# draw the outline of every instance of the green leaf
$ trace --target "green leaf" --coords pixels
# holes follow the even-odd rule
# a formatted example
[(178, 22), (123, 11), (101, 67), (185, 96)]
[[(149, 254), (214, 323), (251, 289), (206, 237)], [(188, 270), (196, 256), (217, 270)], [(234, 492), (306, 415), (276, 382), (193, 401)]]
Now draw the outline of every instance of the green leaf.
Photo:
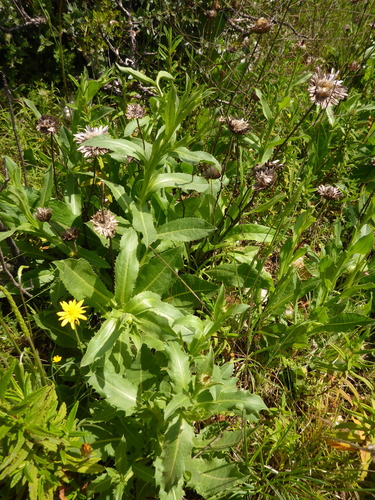
[(167, 493), (176, 485), (183, 476), (187, 459), (191, 458), (191, 452), (193, 445), (194, 432), (192, 427), (180, 414), (171, 421), (165, 434), (165, 438), (162, 447), (161, 462), (162, 460), (162, 477), (164, 489)]
[(108, 186), (117, 202), (122, 209), (126, 212), (129, 210), (130, 205), (132, 202), (132, 200), (127, 194), (124, 187), (118, 184), (116, 184), (106, 180), (104, 180), (105, 184)]
[(61, 280), (68, 291), (72, 296), (78, 300), (84, 299), (86, 303), (90, 305), (99, 311), (106, 313), (108, 308), (109, 303), (112, 299), (113, 295), (105, 286), (85, 259), (67, 259), (66, 260), (53, 262), (59, 270)]
[(147, 247), (153, 243), (157, 238), (157, 234), (155, 229), (152, 215), (149, 212), (146, 206), (138, 208), (133, 202), (130, 207), (133, 217), (133, 226), (136, 231), (142, 233), (142, 243)]
[(246, 263), (239, 264), (235, 263), (227, 264), (223, 263), (216, 267), (206, 271), (207, 275), (214, 280), (223, 283), (226, 287), (230, 287), (234, 286), (238, 288), (251, 288), (257, 281), (258, 286), (267, 289), (272, 285), (272, 281), (268, 279), (264, 272), (257, 270), (255, 266), (252, 266)]
[(178, 147), (173, 150), (170, 154), (178, 157), (182, 161), (187, 163), (196, 164), (202, 162), (213, 163), (221, 172), (221, 166), (214, 156), (210, 154), (203, 151), (192, 151), (184, 147)]
[(365, 255), (372, 249), (374, 240), (374, 235), (372, 231), (367, 234), (368, 235), (363, 236), (352, 246), (348, 249), (348, 253), (349, 255), (358, 254)]
[(130, 382), (118, 374), (104, 370), (106, 368), (100, 368), (86, 380), (102, 397), (104, 397), (109, 404), (121, 410), (124, 410), (129, 416), (134, 410), (137, 403), (137, 388)]
[(139, 266), (139, 262), (137, 257), (138, 241), (137, 233), (131, 228), (125, 229), (125, 231), (121, 239), (120, 246), (120, 251), (115, 264), (115, 297), (118, 304), (122, 305), (126, 303), (131, 297), (138, 274)]
[(172, 385), (173, 389), (176, 394), (182, 393), (188, 389), (188, 385), (191, 379), (191, 376), (189, 366), (189, 357), (181, 348), (177, 343), (173, 342), (165, 346), (165, 351), (167, 354), (169, 359), (168, 362), (168, 369), (167, 369)]
[(169, 173), (167, 174), (160, 174), (150, 183), (149, 192), (154, 192), (164, 188), (172, 187), (181, 189), (183, 191), (193, 190), (199, 192), (204, 192), (209, 188), (209, 184), (204, 178), (187, 174), (181, 173)]
[(208, 459), (197, 458), (188, 460), (186, 467), (191, 476), (188, 485), (204, 498), (207, 499), (223, 492), (228, 492), (232, 490), (235, 484), (244, 479), (244, 477), (240, 472), (235, 464), (230, 464), (221, 458), (216, 458)]
[(69, 206), (72, 213), (76, 216), (80, 216), (82, 211), (81, 196), (81, 191), (79, 187), (76, 179), (73, 175), (69, 175), (66, 181), (65, 187), (64, 196), (65, 203)]
[(187, 242), (201, 239), (209, 235), (215, 228), (204, 220), (195, 218), (186, 218), (184, 219), (179, 219), (168, 222), (157, 229), (158, 238), (164, 240), (178, 241)]
[(273, 116), (271, 111), (266, 100), (265, 99), (262, 93), (259, 89), (255, 89), (255, 92), (259, 100), (262, 107), (262, 110), (265, 117), (268, 121), (272, 120)]
[(38, 206), (43, 207), (47, 207), (52, 195), (54, 184), (54, 178), (53, 165), (51, 164), (45, 171), (43, 175), (43, 182), (42, 187), (40, 191), (40, 196)]
[(153, 258), (146, 264), (140, 268), (140, 272), (136, 284), (134, 292), (136, 294), (149, 290), (161, 295), (170, 288), (171, 284), (177, 279), (170, 269), (171, 268), (176, 271), (182, 267), (182, 259), (181, 255), (182, 251), (181, 247), (172, 248), (158, 255)]
[(105, 321), (100, 329), (90, 341), (84, 356), (81, 361), (81, 367), (89, 365), (103, 356), (111, 348), (118, 338), (121, 332), (121, 326), (124, 318), (111, 317)]
[(128, 156), (132, 156), (140, 160), (144, 158), (144, 151), (143, 147), (132, 141), (124, 139), (114, 139), (109, 136), (105, 135), (101, 135), (87, 140), (83, 142), (83, 145), (88, 146), (92, 146), (109, 149), (115, 153), (115, 155), (111, 155), (119, 161), (125, 160)]
[(259, 411), (267, 409), (267, 408), (263, 401), (259, 396), (251, 394), (244, 390), (228, 391), (222, 390), (217, 397), (213, 396), (208, 388), (200, 393), (197, 398), (196, 409), (204, 409), (211, 415), (217, 413), (221, 413), (230, 411), (239, 415), (243, 414), (248, 418), (254, 421), (258, 418)]
[(173, 304), (177, 307), (190, 308), (195, 307), (200, 305), (199, 298), (205, 296), (210, 297), (217, 291), (218, 285), (207, 280), (204, 280), (194, 275), (186, 274), (182, 274), (179, 279), (174, 283), (170, 292), (165, 300)]
[(275, 230), (269, 227), (256, 224), (239, 224), (230, 230), (225, 238), (226, 240), (230, 238), (238, 240), (238, 239), (255, 241), (263, 243), (268, 243), (272, 242), (275, 234)]
[(352, 331), (361, 326), (369, 325), (375, 323), (375, 319), (370, 319), (364, 316), (358, 314), (352, 313), (344, 313), (335, 316), (329, 319), (327, 323), (320, 325), (313, 329), (311, 333), (320, 332), (334, 332), (339, 333), (343, 332)]
[(123, 67), (116, 63), (117, 66), (120, 71), (127, 74), (131, 76), (135, 79), (140, 81), (146, 84), (146, 85), (150, 85), (154, 87), (158, 87), (157, 86), (156, 82), (142, 73), (133, 69), (129, 67)]

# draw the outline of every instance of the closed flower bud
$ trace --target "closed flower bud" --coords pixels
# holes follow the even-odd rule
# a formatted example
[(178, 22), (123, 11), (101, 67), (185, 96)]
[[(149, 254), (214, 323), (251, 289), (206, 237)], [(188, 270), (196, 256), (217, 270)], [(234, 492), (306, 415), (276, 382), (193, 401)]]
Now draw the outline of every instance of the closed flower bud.
[(272, 28), (272, 22), (269, 20), (265, 18), (261, 17), (250, 27), (251, 32), (261, 34), (269, 32)]
[(38, 207), (35, 212), (34, 215), (36, 219), (42, 222), (47, 222), (51, 219), (52, 215), (52, 210), (53, 209), (49, 208)]
[(57, 118), (53, 116), (49, 115), (42, 115), (39, 119), (38, 121), (37, 128), (38, 131), (44, 134), (56, 134), (58, 130), (59, 122)]
[(79, 236), (80, 232), (81, 231), (77, 228), (71, 227), (67, 229), (62, 233), (61, 238), (64, 241), (76, 241)]
[(240, 135), (246, 134), (250, 129), (249, 123), (243, 119), (238, 119), (228, 118), (227, 123), (230, 130), (234, 133)]

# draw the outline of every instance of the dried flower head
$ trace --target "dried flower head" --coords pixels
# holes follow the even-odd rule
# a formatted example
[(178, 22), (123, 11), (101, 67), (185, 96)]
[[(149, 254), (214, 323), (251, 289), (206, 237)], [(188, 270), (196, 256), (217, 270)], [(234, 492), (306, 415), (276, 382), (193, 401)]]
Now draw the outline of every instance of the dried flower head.
[(330, 74), (324, 74), (320, 68), (318, 68), (310, 80), (310, 84), (308, 90), (310, 94), (310, 100), (324, 109), (336, 104), (348, 95), (347, 90), (342, 84), (342, 80), (337, 80), (338, 72), (336, 72), (332, 69)]
[(358, 72), (361, 68), (361, 65), (356, 61), (352, 61), (354, 62), (350, 63), (349, 67), (350, 71), (354, 72)]
[(323, 198), (331, 200), (339, 199), (343, 196), (342, 192), (337, 188), (333, 186), (327, 185), (328, 186), (320, 185), (317, 189), (317, 193)]
[(255, 182), (253, 186), (252, 186), (255, 191), (259, 191), (264, 190), (269, 188), (276, 182), (277, 176), (276, 171), (272, 168), (266, 167), (256, 172), (255, 177)]
[(49, 208), (38, 207), (35, 212), (34, 215), (36, 219), (42, 222), (47, 222), (51, 219), (52, 215), (52, 210), (53, 209)]
[(57, 118), (53, 116), (49, 115), (43, 115), (39, 118), (38, 122), (37, 127), (36, 127), (38, 131), (44, 134), (53, 134), (57, 133), (59, 125), (59, 122)]
[(76, 241), (79, 236), (80, 232), (79, 228), (71, 227), (67, 229), (62, 233), (61, 238), (64, 241)]
[[(74, 134), (75, 140), (78, 145), (89, 139), (106, 134), (108, 131), (108, 126), (101, 126), (93, 128), (86, 126), (85, 131), (80, 133)], [(83, 145), (77, 148), (83, 154), (85, 158), (92, 158), (100, 155), (105, 154), (109, 151), (107, 148), (102, 148), (94, 146), (87, 146)]]
[(213, 9), (205, 11), (205, 13), (206, 17), (211, 19), (216, 18), (217, 14), (217, 11)]
[(228, 118), (227, 120), (227, 124), (230, 130), (234, 133), (240, 135), (246, 134), (250, 129), (250, 126), (248, 122), (243, 119), (238, 119)]
[(201, 164), (197, 167), (202, 174), (205, 179), (217, 179), (221, 177), (221, 173), (214, 165), (206, 164)]
[(110, 210), (100, 210), (92, 216), (91, 221), (93, 225), (95, 231), (107, 238), (113, 238), (116, 233), (118, 222), (117, 220)]
[(272, 28), (272, 22), (268, 19), (262, 17), (255, 21), (255, 22), (250, 28), (251, 32), (261, 34), (269, 32)]
[(126, 114), (126, 118), (130, 120), (133, 119), (140, 119), (144, 117), (146, 113), (146, 111), (144, 107), (139, 104), (129, 104), (127, 105)]

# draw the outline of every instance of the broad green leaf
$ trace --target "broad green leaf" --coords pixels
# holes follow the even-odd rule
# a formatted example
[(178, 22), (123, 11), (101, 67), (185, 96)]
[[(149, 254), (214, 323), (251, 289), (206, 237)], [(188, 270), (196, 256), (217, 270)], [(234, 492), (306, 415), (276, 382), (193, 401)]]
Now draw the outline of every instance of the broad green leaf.
[(118, 304), (123, 305), (129, 300), (133, 292), (134, 287), (138, 274), (139, 266), (139, 262), (137, 257), (138, 241), (137, 233), (131, 228), (125, 229), (125, 231), (121, 239), (120, 246), (120, 251), (115, 264), (115, 297)]
[(130, 204), (132, 203), (132, 199), (130, 198), (126, 192), (124, 187), (118, 184), (113, 183), (109, 181), (105, 180), (105, 184), (108, 186), (117, 202), (125, 213), (129, 210)]
[(137, 294), (141, 292), (149, 290), (161, 295), (170, 288), (171, 284), (177, 279), (171, 270), (178, 271), (182, 266), (181, 247), (172, 248), (152, 258), (148, 263), (141, 267), (134, 291)]
[(201, 162), (206, 162), (214, 164), (221, 172), (221, 166), (214, 156), (210, 154), (203, 151), (192, 151), (184, 147), (178, 147), (172, 150), (170, 154), (177, 156), (181, 161), (188, 163), (197, 164)]
[(162, 447), (161, 462), (162, 460), (162, 473), (163, 485), (166, 492), (169, 492), (173, 487), (177, 485), (179, 481), (183, 476), (185, 469), (186, 462), (191, 456), (191, 452), (193, 445), (194, 432), (192, 427), (180, 414), (171, 421), (165, 434), (165, 438)]
[(181, 394), (175, 394), (166, 407), (164, 411), (164, 420), (167, 421), (172, 415), (173, 417), (175, 413), (180, 413), (182, 409), (185, 409), (191, 406), (191, 399), (185, 394), (179, 393)]
[(132, 213), (133, 219), (132, 225), (136, 231), (142, 233), (142, 243), (147, 247), (153, 243), (157, 238), (157, 234), (155, 229), (152, 214), (148, 210), (146, 206), (138, 208), (133, 202), (130, 207)]
[(251, 288), (256, 281), (259, 287), (268, 289), (273, 285), (271, 281), (263, 271), (258, 271), (255, 266), (252, 266), (246, 263), (239, 264), (235, 263), (227, 264), (223, 263), (216, 267), (206, 271), (207, 275), (217, 282), (223, 283), (226, 287), (230, 287), (234, 286), (238, 288)]
[(183, 219), (179, 219), (168, 222), (157, 229), (158, 239), (166, 240), (187, 242), (201, 239), (209, 235), (215, 228), (204, 220), (195, 218), (187, 218)]
[(208, 448), (210, 452), (221, 451), (225, 451), (232, 448), (237, 445), (243, 438), (243, 430), (227, 430), (220, 435), (218, 439), (213, 442), (212, 437), (205, 439), (205, 433), (202, 437), (202, 433), (196, 436), (194, 440), (194, 450), (200, 450)]
[(372, 249), (374, 240), (374, 235), (372, 231), (366, 235), (361, 237), (353, 246), (348, 249), (348, 253), (349, 255), (358, 254), (365, 255)]
[(239, 482), (245, 478), (238, 469), (237, 465), (228, 463), (222, 458), (213, 458), (209, 459), (195, 458), (187, 461), (186, 467), (190, 477), (188, 485), (196, 491), (201, 496), (206, 499), (214, 497), (214, 495), (232, 491), (234, 486)]
[(173, 304), (177, 307), (181, 307), (188, 308), (195, 307), (200, 305), (200, 298), (205, 296), (210, 297), (217, 291), (218, 285), (207, 280), (204, 280), (194, 275), (182, 274), (179, 279), (174, 283), (170, 292), (165, 300)]
[(240, 416), (244, 414), (248, 418), (254, 421), (258, 418), (259, 411), (267, 409), (267, 408), (263, 401), (259, 396), (251, 394), (247, 391), (243, 390), (229, 391), (223, 389), (215, 399), (209, 389), (206, 389), (199, 394), (197, 398), (197, 402), (194, 409), (202, 409), (207, 411), (209, 415), (231, 411)]
[(160, 174), (150, 183), (149, 192), (154, 192), (167, 187), (179, 188), (183, 191), (193, 190), (199, 192), (204, 192), (209, 188), (209, 184), (204, 178), (187, 174), (181, 173), (172, 173), (168, 174)]
[(259, 242), (264, 243), (268, 243), (272, 242), (275, 234), (275, 230), (269, 227), (256, 224), (239, 224), (231, 229), (226, 236), (225, 239), (250, 240)]
[(54, 178), (53, 165), (51, 164), (45, 171), (43, 175), (43, 182), (42, 187), (40, 191), (40, 196), (38, 206), (43, 207), (47, 207), (52, 195), (54, 184)]
[(125, 474), (129, 469), (131, 465), (131, 463), (127, 457), (128, 447), (125, 439), (123, 435), (120, 440), (117, 443), (116, 449), (115, 452), (115, 460), (116, 470), (121, 474)]
[(69, 175), (66, 181), (65, 187), (64, 196), (65, 203), (69, 206), (72, 213), (76, 216), (80, 216), (82, 211), (81, 198), (81, 191), (79, 187), (76, 179), (73, 175)]
[[(145, 153), (143, 147), (139, 145), (135, 142), (125, 139), (114, 139), (106, 135), (101, 135), (88, 140), (84, 141), (83, 145), (88, 146), (93, 146), (108, 149), (116, 154), (116, 158), (120, 161), (125, 160), (128, 156), (132, 156), (138, 159), (143, 159)], [(148, 147), (150, 146), (146, 144)]]
[(90, 265), (83, 259), (66, 259), (66, 260), (54, 262), (59, 271), (60, 277), (64, 285), (70, 294), (78, 300), (84, 299), (87, 304), (106, 314), (109, 302), (113, 299), (113, 294), (108, 290), (100, 279), (95, 273)]
[(100, 329), (90, 341), (87, 347), (87, 349), (81, 361), (81, 367), (86, 366), (91, 364), (103, 356), (111, 348), (118, 338), (121, 332), (121, 326), (124, 318), (109, 317), (103, 324)]
[(21, 98), (21, 102), (22, 100), (33, 112), (36, 118), (39, 119), (41, 116), (41, 114), (36, 107), (33, 101), (30, 100), (26, 98)]
[(13, 229), (7, 231), (1, 232), (0, 233), (0, 241), (2, 241), (12, 236), (17, 230), (17, 228), (13, 228)]
[(182, 393), (188, 389), (188, 385), (191, 379), (191, 376), (189, 366), (189, 356), (181, 348), (175, 341), (165, 346), (165, 351), (168, 356), (168, 369), (167, 369), (172, 385), (173, 389), (176, 394)]
[(112, 372), (106, 371), (105, 368), (100, 368), (86, 380), (110, 405), (112, 405), (121, 410), (124, 410), (129, 416), (134, 410), (137, 403), (137, 388), (131, 383), (120, 375)]
[(334, 332), (339, 333), (343, 332), (352, 331), (359, 327), (369, 325), (375, 323), (375, 320), (366, 317), (358, 314), (352, 313), (343, 313), (330, 318), (327, 323), (318, 326), (312, 330), (312, 333), (317, 332)]

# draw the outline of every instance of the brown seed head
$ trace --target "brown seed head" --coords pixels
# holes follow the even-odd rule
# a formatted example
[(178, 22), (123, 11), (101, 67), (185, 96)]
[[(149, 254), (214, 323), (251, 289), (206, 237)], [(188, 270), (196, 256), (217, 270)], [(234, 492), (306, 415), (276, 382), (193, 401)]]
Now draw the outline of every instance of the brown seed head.
[(264, 168), (256, 172), (255, 177), (255, 182), (253, 186), (254, 191), (259, 191), (264, 190), (269, 188), (276, 182), (277, 176), (277, 175), (274, 169), (266, 167), (264, 167)]
[(261, 34), (269, 32), (272, 28), (272, 22), (268, 19), (262, 17), (255, 21), (255, 23), (250, 27), (251, 32)]
[(243, 119), (238, 119), (228, 118), (227, 120), (227, 124), (230, 130), (234, 133), (240, 135), (246, 134), (250, 129), (249, 123)]
[(320, 185), (317, 189), (317, 193), (323, 198), (330, 200), (340, 199), (343, 195), (341, 191), (337, 188), (333, 186), (327, 185), (328, 186), (322, 185)]
[(350, 63), (349, 67), (350, 71), (354, 72), (358, 72), (361, 68), (361, 65), (356, 61), (352, 61), (354, 62)]
[(79, 228), (71, 227), (67, 229), (62, 233), (61, 238), (64, 241), (76, 241), (79, 236), (80, 232)]
[(310, 84), (308, 90), (310, 94), (310, 100), (317, 105), (321, 106), (322, 110), (334, 105), (338, 104), (339, 101), (344, 99), (348, 95), (347, 90), (342, 84), (342, 80), (337, 79), (338, 73), (332, 69), (330, 74), (324, 74), (320, 68), (318, 68), (310, 80)]
[(140, 105), (135, 103), (136, 104), (128, 104), (125, 116), (130, 120), (133, 119), (140, 119), (144, 117), (146, 113), (146, 111), (144, 107)]
[(52, 215), (52, 210), (53, 209), (49, 208), (38, 207), (35, 212), (34, 215), (36, 219), (42, 222), (47, 222), (51, 219)]
[(56, 134), (58, 130), (59, 124), (59, 122), (57, 118), (53, 116), (49, 115), (43, 115), (39, 118), (38, 122), (37, 127), (36, 127), (38, 131), (44, 134)]
[[(86, 126), (85, 131), (80, 133), (74, 134), (75, 140), (78, 145), (89, 139), (106, 134), (108, 131), (108, 126), (101, 126), (93, 128)], [(100, 155), (105, 154), (109, 151), (107, 148), (102, 148), (94, 146), (87, 146), (83, 145), (77, 148), (83, 154), (85, 158), (92, 158)]]
[(92, 216), (91, 221), (93, 223), (93, 227), (95, 231), (102, 235), (106, 238), (112, 238), (115, 236), (117, 229), (118, 221), (110, 210), (100, 210)]

